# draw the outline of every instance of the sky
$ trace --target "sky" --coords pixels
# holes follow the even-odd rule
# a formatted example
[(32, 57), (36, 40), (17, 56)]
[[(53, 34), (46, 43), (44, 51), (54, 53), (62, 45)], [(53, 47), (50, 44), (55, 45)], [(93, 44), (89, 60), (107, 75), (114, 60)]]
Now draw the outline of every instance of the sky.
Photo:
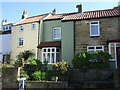
[(38, 2), (40, 1), (35, 2), (31, 1), (33, 2), (14, 2), (16, 1), (10, 2), (6, 2), (4, 1), (0, 2), (0, 10), (2, 14), (0, 15), (2, 15), (0, 19), (1, 22), (4, 19), (8, 21), (8, 23), (15, 23), (19, 21), (20, 19), (21, 21), (21, 16), (23, 12), (23, 10), (27, 10), (28, 11), (28, 15), (30, 16), (34, 16), (46, 13), (48, 13), (52, 12), (53, 9), (56, 9), (57, 10), (57, 14), (66, 13), (77, 12), (76, 4), (77, 5), (81, 3), (83, 6), (83, 12), (86, 11), (100, 10), (105, 9), (110, 9), (118, 5), (118, 1), (112, 0), (114, 1), (108, 2), (81, 2), (82, 1), (78, 2), (80, 1), (76, 2), (54, 2), (56, 1), (50, 2)]

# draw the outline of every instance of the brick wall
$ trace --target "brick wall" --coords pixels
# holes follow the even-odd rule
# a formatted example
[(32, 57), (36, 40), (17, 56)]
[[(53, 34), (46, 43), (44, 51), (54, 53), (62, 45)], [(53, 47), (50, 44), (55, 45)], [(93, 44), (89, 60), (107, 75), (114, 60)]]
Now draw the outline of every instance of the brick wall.
[[(99, 45), (104, 46), (104, 50), (107, 51), (108, 51), (108, 50), (107, 40), (116, 40), (120, 39), (120, 24), (119, 26), (120, 22), (119, 23), (120, 19), (120, 18), (116, 17), (112, 17), (114, 18), (106, 18), (96, 19), (84, 20), (80, 21), (76, 21), (75, 26), (76, 27), (75, 32), (75, 54), (79, 52), (83, 52), (87, 51), (87, 46), (97, 46)], [(99, 21), (100, 23), (100, 36), (96, 37), (90, 37), (90, 26), (89, 22), (91, 21)]]

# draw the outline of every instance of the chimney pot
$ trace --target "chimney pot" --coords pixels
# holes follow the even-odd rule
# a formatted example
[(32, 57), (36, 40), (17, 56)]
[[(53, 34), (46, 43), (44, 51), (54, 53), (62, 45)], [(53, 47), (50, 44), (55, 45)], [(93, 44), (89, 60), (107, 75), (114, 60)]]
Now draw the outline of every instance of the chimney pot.
[(52, 14), (56, 14), (56, 10), (55, 8), (52, 12)]
[(82, 13), (82, 4), (80, 4), (75, 7), (78, 8), (78, 13)]
[(28, 11), (24, 10), (23, 12), (22, 19), (29, 17), (28, 16)]

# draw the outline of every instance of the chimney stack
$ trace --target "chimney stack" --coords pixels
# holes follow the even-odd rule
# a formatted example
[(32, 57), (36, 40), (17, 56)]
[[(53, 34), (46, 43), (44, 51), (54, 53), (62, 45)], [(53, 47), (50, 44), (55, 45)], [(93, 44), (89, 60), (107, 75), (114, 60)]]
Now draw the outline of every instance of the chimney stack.
[(24, 10), (23, 12), (22, 19), (24, 19), (28, 17), (28, 11)]
[(75, 7), (78, 8), (78, 13), (82, 13), (82, 4), (80, 4)]
[(52, 12), (53, 15), (56, 14), (56, 10), (55, 8)]
[(9, 24), (6, 22), (8, 21), (3, 19), (1, 25)]

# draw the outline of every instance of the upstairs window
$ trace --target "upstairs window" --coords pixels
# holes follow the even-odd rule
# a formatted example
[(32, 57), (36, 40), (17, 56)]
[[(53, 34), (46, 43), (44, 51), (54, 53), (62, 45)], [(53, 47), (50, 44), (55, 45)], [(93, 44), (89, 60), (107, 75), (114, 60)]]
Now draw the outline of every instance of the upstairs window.
[(36, 24), (32, 24), (32, 29), (36, 29)]
[(23, 31), (24, 29), (24, 27), (22, 26), (20, 26), (20, 31)]
[(6, 28), (7, 31), (9, 29), (7, 25)]
[(54, 28), (53, 29), (53, 39), (61, 39), (61, 27), (56, 27)]
[(90, 52), (99, 51), (104, 51), (104, 46), (88, 46), (87, 48), (87, 52), (92, 53)]
[(24, 41), (23, 38), (19, 38), (18, 44), (20, 45), (18, 46), (23, 46)]
[(12, 28), (12, 26), (9, 26), (9, 30), (13, 29)]
[(90, 24), (90, 36), (100, 36), (99, 21), (91, 21)]

